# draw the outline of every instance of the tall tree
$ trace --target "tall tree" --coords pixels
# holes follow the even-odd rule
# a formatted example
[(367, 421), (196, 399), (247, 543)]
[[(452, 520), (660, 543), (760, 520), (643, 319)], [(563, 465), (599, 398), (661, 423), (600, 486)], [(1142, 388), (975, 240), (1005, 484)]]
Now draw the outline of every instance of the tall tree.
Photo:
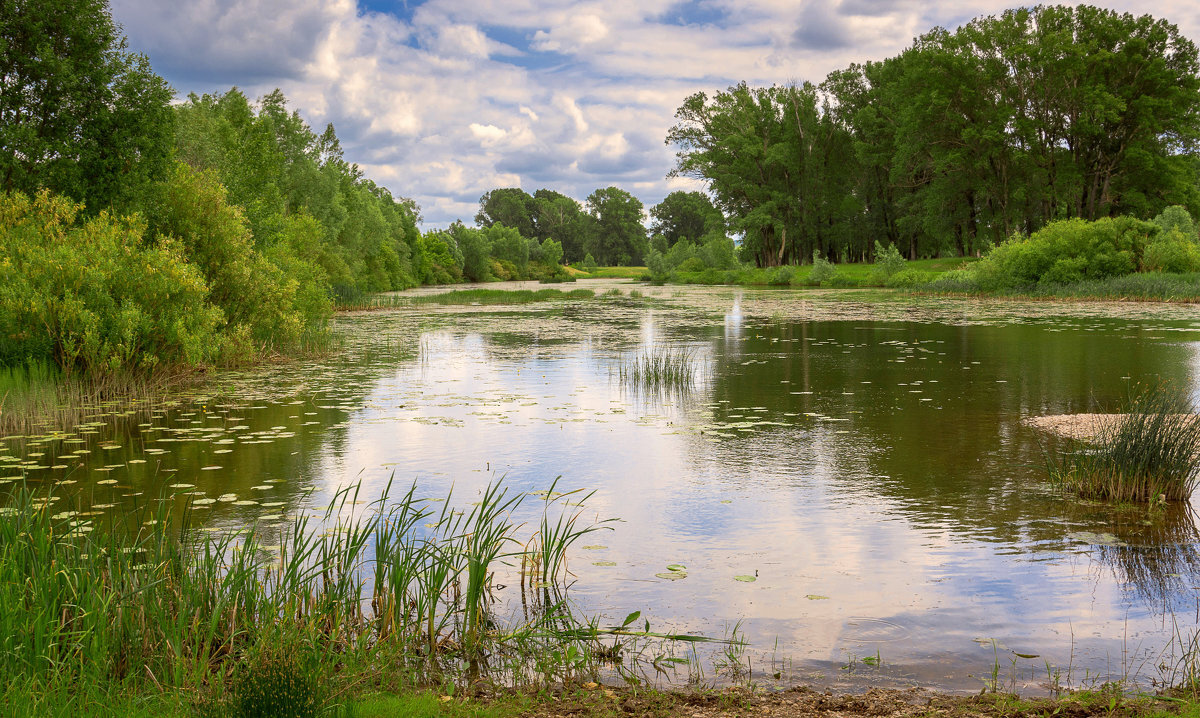
[(478, 226), (486, 228), (498, 223), (517, 230), (524, 237), (534, 237), (534, 218), (536, 211), (534, 198), (520, 188), (497, 188), (484, 193), (479, 200), (480, 208), (474, 219)]
[(587, 249), (600, 264), (623, 265), (640, 264), (648, 247), (646, 229), (642, 223), (643, 203), (625, 190), (611, 186), (595, 190), (587, 199), (588, 211), (595, 220), (595, 230), (591, 237)]
[(534, 236), (541, 240), (554, 239), (562, 245), (563, 256), (568, 263), (582, 261), (585, 255), (595, 229), (594, 219), (584, 211), (579, 202), (570, 197), (549, 189), (538, 189), (534, 195)]
[(724, 217), (705, 193), (694, 191), (674, 191), (666, 196), (660, 203), (651, 208), (650, 213), (652, 218), (651, 231), (665, 239), (668, 247), (683, 239), (699, 244), (704, 237), (712, 233), (720, 233), (724, 231)]
[(43, 0), (36, 2), (0, 1), (0, 189), (30, 192), (45, 187), (85, 202), (90, 211), (127, 209), (145, 195), (150, 182), (167, 177), (172, 139), (171, 89), (162, 78), (154, 74), (145, 56), (129, 52), (110, 15), (105, 0)]

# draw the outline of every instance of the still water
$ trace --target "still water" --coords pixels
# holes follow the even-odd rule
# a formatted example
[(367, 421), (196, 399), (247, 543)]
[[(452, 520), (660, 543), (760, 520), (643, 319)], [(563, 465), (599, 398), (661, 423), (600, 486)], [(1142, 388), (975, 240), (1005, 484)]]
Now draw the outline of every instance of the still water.
[[(1117, 510), (1065, 500), (1045, 484), (1045, 455), (1056, 441), (1021, 422), (1038, 415), (1112, 410), (1137, 382), (1166, 379), (1200, 399), (1200, 307), (989, 302), (895, 297), (882, 293), (653, 288), (635, 300), (623, 284), (621, 296), (513, 307), (425, 307), (338, 317), (346, 351), (320, 360), (214, 376), (199, 393), (144, 412), (106, 406), (72, 432), (3, 438), (0, 442), (0, 478), (53, 484), (60, 501), (95, 522), (166, 495), (191, 497), (206, 530), (235, 530), (253, 521), (268, 528), (324, 505), (337, 488), (360, 483), (363, 498), (377, 497), (389, 481), (417, 484), (419, 494), (469, 504), (488, 482), (500, 479), (513, 491), (583, 488), (595, 491), (582, 510), (585, 519), (618, 518), (610, 530), (590, 534), (570, 553), (571, 599), (579, 612), (610, 624), (639, 609), (655, 630), (745, 637), (756, 681), (850, 685), (867, 682), (977, 691), (997, 671), (1002, 685), (1036, 693), (1056, 674), (1076, 685), (1098, 678), (1134, 677), (1146, 686), (1171, 669), (1170, 640), (1195, 632), (1200, 614), (1200, 539), (1190, 506), (1148, 517), (1144, 509)], [(620, 380), (620, 367), (642, 352), (686, 351), (695, 372), (691, 389), (639, 387)], [(667, 565), (685, 565), (687, 577), (669, 581)], [(502, 602), (516, 604), (515, 587), (497, 593)]]

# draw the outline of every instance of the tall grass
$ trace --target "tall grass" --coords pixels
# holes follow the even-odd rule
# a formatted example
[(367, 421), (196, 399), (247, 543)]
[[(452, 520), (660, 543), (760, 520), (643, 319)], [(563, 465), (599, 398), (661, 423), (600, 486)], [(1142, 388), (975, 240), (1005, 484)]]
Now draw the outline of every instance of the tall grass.
[[(469, 512), (452, 512), (448, 498), (437, 512), (411, 488), (397, 498), (386, 493), (363, 508), (354, 487), (338, 493), (323, 514), (300, 516), (287, 526), (224, 534), (195, 530), (186, 507), (160, 500), (129, 516), (127, 524), (99, 524), (58, 506), (65, 502), (19, 489), (0, 511), (0, 673), (6, 680), (4, 692), (136, 689), (220, 692), (240, 665), (263, 655), (297, 657), (337, 693), (353, 681), (383, 672), (417, 683), (444, 682), (468, 667), (475, 671), (504, 655), (519, 663), (547, 646), (576, 640), (536, 619), (498, 631), (492, 596), (494, 574), (505, 563), (516, 565), (523, 550), (511, 515), (524, 499), (494, 483)], [(584, 532), (572, 524), (567, 531), (540, 531), (540, 553), (560, 555)], [(541, 580), (557, 584), (562, 574), (544, 571)]]
[(1067, 491), (1088, 499), (1122, 502), (1183, 501), (1190, 497), (1200, 477), (1200, 415), (1195, 414), (1186, 393), (1166, 383), (1157, 383), (1142, 387), (1130, 398), (1127, 408), (1119, 420), (1102, 424), (1092, 444), (1076, 446), (1076, 450), (1050, 459), (1049, 470), (1052, 479)]
[(648, 349), (621, 364), (618, 370), (620, 380), (627, 385), (637, 389), (653, 391), (661, 389), (688, 390), (694, 386), (696, 379), (696, 359), (692, 352), (685, 349), (666, 348)]

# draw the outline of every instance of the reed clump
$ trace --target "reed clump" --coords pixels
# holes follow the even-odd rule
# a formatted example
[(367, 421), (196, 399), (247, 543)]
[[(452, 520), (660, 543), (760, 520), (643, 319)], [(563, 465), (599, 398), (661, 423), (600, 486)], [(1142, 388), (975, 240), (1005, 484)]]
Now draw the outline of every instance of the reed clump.
[(696, 380), (696, 359), (693, 353), (687, 350), (667, 347), (647, 350), (624, 362), (619, 368), (619, 377), (622, 382), (637, 389), (654, 391), (662, 389), (677, 390), (687, 390), (694, 387)]
[[(526, 495), (511, 493), (496, 483), (466, 512), (416, 497), (415, 486), (400, 496), (384, 495), (370, 503), (359, 502), (357, 487), (340, 491), (323, 513), (306, 513), (287, 523), (224, 533), (196, 529), (187, 506), (165, 498), (111, 524), (60, 507), (67, 501), (20, 488), (0, 502), (0, 674), (6, 677), (0, 697), (175, 690), (197, 696), (207, 714), (246, 715), (285, 698), (297, 707), (336, 701), (340, 692), (377, 678), (409, 685), (443, 685), (490, 669), (498, 680), (537, 671), (536, 656), (582, 642), (580, 626), (563, 604), (503, 626), (494, 613), (495, 576), (505, 563), (515, 568), (524, 550), (512, 514)], [(590, 528), (571, 523), (565, 530), (539, 531), (541, 555), (560, 556)], [(540, 580), (557, 586), (565, 574), (544, 570)]]
[(1050, 477), (1066, 491), (1086, 499), (1119, 502), (1184, 501), (1190, 497), (1200, 476), (1200, 415), (1194, 413), (1186, 392), (1164, 382), (1139, 387), (1118, 420), (1101, 424), (1093, 440), (1089, 444), (1079, 443), (1074, 450), (1049, 461)]

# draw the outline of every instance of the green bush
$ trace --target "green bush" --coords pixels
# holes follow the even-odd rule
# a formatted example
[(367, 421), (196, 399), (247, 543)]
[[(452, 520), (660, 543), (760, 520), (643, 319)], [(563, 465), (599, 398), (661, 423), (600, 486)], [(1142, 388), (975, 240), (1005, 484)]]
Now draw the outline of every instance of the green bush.
[(795, 266), (791, 265), (782, 265), (771, 270), (768, 274), (767, 279), (767, 283), (772, 286), (786, 286), (790, 284), (795, 275), (797, 270)]
[(892, 275), (885, 280), (885, 286), (892, 288), (912, 288), (928, 284), (934, 278), (935, 274), (931, 272), (907, 268)]
[[(248, 226), (240, 209), (227, 201), (226, 191), (212, 172), (194, 170), (183, 163), (177, 163), (163, 189), (161, 198), (151, 213), (151, 228), (161, 235), (175, 238), (182, 244), (188, 261), (200, 269), (209, 288), (209, 302), (220, 308), (224, 315), (225, 354), (227, 358), (249, 358), (269, 349), (295, 344), (309, 332), (324, 325), (321, 308), (300, 290), (301, 281), (314, 276), (308, 262), (283, 260), (281, 254), (287, 247), (276, 249), (278, 264), (272, 262), (256, 249)], [(305, 308), (318, 314), (305, 316)]]
[(729, 270), (737, 267), (736, 250), (732, 239), (723, 235), (715, 235), (703, 243), (696, 252), (697, 258), (707, 267), (718, 269)]
[(660, 284), (668, 280), (672, 271), (667, 259), (664, 255), (655, 249), (651, 249), (647, 254), (645, 259), (648, 272), (649, 281)]
[(993, 249), (977, 264), (975, 269), (980, 286), (986, 291), (1038, 284), (1067, 284), (1128, 274), (1137, 270), (1148, 239), (1159, 231), (1156, 225), (1129, 217), (1116, 217), (1089, 222), (1081, 219), (1063, 220), (1051, 223), (1027, 238), (1018, 234)]
[(1160, 229), (1163, 234), (1175, 229), (1182, 233), (1185, 238), (1193, 242), (1197, 241), (1197, 229), (1192, 217), (1185, 207), (1174, 205), (1168, 207), (1152, 220)]
[(835, 265), (821, 256), (819, 250), (814, 250), (813, 255), (813, 267), (808, 276), (808, 283), (812, 285), (819, 286), (831, 280), (837, 271)]
[(38, 361), (52, 361), (67, 372), (78, 370), (89, 372), (145, 371), (176, 364), (198, 364), (213, 360), (222, 348), (218, 330), (225, 318), (221, 311), (205, 302), (209, 291), (200, 268), (188, 262), (182, 243), (168, 237), (146, 242), (144, 223), (136, 217), (115, 217), (103, 212), (91, 219), (78, 221), (82, 206), (44, 191), (32, 198), (19, 193), (0, 195), (0, 365), (19, 366)]
[(593, 273), (597, 270), (598, 266), (592, 254), (590, 252), (585, 255), (581, 266), (583, 270), (589, 273)]
[(1173, 227), (1161, 233), (1148, 243), (1144, 252), (1142, 265), (1145, 270), (1166, 272), (1175, 274), (1200, 271), (1200, 246), (1177, 228)]
[(905, 268), (906, 262), (894, 244), (889, 244), (885, 247), (876, 239), (875, 244), (875, 265), (872, 271), (872, 282), (878, 284), (886, 284), (888, 279)]

